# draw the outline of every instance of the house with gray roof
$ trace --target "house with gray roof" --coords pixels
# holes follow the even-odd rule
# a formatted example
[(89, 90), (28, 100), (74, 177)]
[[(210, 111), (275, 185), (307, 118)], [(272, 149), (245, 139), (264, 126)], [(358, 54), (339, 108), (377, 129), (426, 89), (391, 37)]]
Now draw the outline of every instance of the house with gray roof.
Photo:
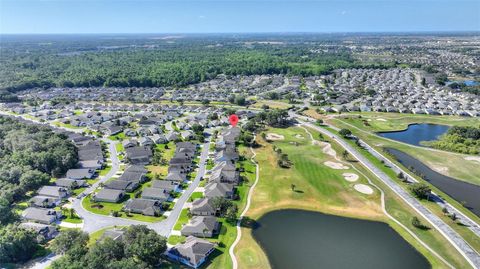
[(171, 259), (182, 263), (193, 268), (197, 268), (201, 266), (206, 260), (209, 255), (213, 252), (215, 248), (214, 244), (208, 241), (191, 236), (186, 239), (185, 243), (179, 244), (173, 247), (167, 252), (167, 256)]
[(148, 216), (159, 216), (161, 213), (161, 205), (162, 205), (160, 201), (140, 198), (135, 198), (137, 199), (131, 199), (127, 201), (123, 208), (125, 212), (142, 214)]
[(30, 206), (48, 208), (52, 208), (59, 205), (61, 203), (61, 199), (59, 198), (52, 197), (46, 196), (42, 196), (38, 195), (33, 197), (28, 201), (28, 202)]
[(70, 190), (85, 186), (86, 185), (86, 181), (82, 180), (75, 180), (67, 178), (60, 178), (55, 181), (55, 185), (57, 186), (66, 188)]
[(165, 180), (180, 183), (184, 182), (186, 179), (186, 175), (185, 173), (181, 173), (177, 171), (176, 172), (172, 171), (173, 172), (169, 172), (165, 178)]
[(95, 160), (89, 160), (79, 161), (79, 164), (78, 162), (79, 167), (86, 169), (89, 169), (98, 170), (103, 168), (104, 162), (101, 160), (97, 160), (93, 159)]
[(52, 186), (44, 186), (40, 188), (37, 193), (40, 196), (44, 196), (56, 198), (61, 199), (67, 198), (68, 194), (69, 196), (69, 191), (65, 188), (64, 187)]
[(95, 174), (95, 170), (94, 169), (84, 168), (80, 168), (78, 169), (69, 169), (66, 174), (66, 177), (72, 179), (76, 180), (85, 179), (91, 179), (93, 178)]
[(171, 196), (169, 191), (162, 189), (150, 187), (151, 188), (144, 188), (142, 191), (141, 197), (145, 199), (156, 200), (161, 202), (165, 202), (170, 199)]
[(217, 210), (214, 205), (213, 203), (213, 199), (207, 198), (201, 198), (194, 201), (193, 201), (190, 209), (190, 213), (193, 215), (200, 216), (215, 216), (217, 212)]
[(55, 222), (61, 218), (61, 213), (52, 209), (39, 208), (33, 207), (29, 207), (22, 212), (22, 217), (24, 220), (36, 222), (46, 224), (50, 224), (54, 222)]
[(146, 164), (150, 163), (152, 156), (152, 150), (148, 147), (144, 147), (139, 146), (135, 147), (125, 148), (126, 156), (126, 158), (130, 164)]
[(137, 182), (130, 181), (126, 181), (118, 179), (119, 180), (113, 180), (106, 183), (104, 184), (105, 188), (115, 190), (120, 190), (128, 192), (132, 192), (139, 187), (139, 183)]
[(122, 144), (124, 148), (128, 148), (137, 146), (137, 141), (134, 139), (126, 139), (128, 140), (124, 140), (122, 143)]
[(29, 222), (19, 223), (19, 227), (27, 230), (31, 230), (35, 232), (37, 234), (37, 238), (36, 239), (37, 243), (43, 243), (52, 239), (56, 237), (59, 233), (57, 228), (51, 225), (44, 224), (40, 223)]
[(233, 199), (235, 193), (235, 189), (233, 184), (227, 183), (209, 182), (205, 187), (204, 194), (205, 192), (205, 197), (212, 198), (218, 197), (222, 197), (230, 199)]
[(115, 241), (121, 241), (125, 232), (125, 229), (119, 229), (115, 228), (113, 229), (109, 229), (105, 231), (98, 241), (101, 241), (106, 238), (110, 238)]
[(141, 146), (152, 146), (154, 144), (153, 140), (148, 137), (141, 137), (139, 140), (140, 147)]
[(116, 203), (120, 201), (125, 195), (125, 193), (123, 190), (119, 190), (111, 189), (103, 188), (105, 189), (102, 189), (97, 193), (92, 196), (93, 200), (97, 202), (107, 202)]
[(141, 183), (145, 182), (146, 178), (145, 173), (142, 172), (126, 171), (120, 176), (119, 180), (123, 180), (125, 181)]
[(220, 224), (215, 217), (211, 216), (193, 216), (187, 224), (183, 227), (181, 231), (181, 235), (186, 236), (193, 236), (206, 238), (207, 237), (212, 237), (220, 232)]
[(125, 169), (124, 173), (138, 172), (139, 173), (145, 174), (149, 171), (142, 165), (130, 165)]
[(169, 192), (176, 192), (180, 191), (180, 187), (178, 182), (165, 180), (153, 180), (151, 185), (153, 189), (154, 188), (157, 188), (166, 190)]

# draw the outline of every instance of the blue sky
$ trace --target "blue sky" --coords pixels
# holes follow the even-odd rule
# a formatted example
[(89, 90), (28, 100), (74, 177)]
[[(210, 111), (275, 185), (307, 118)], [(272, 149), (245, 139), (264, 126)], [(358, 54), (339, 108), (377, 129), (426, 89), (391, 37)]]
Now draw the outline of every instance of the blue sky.
[(311, 0), (307, 1), (297, 0), (217, 0), (213, 1), (203, 0), (178, 0), (172, 1), (156, 0), (0, 0), (0, 33), (202, 33), (255, 32), (388, 32), (421, 31), (480, 31), (480, 0)]

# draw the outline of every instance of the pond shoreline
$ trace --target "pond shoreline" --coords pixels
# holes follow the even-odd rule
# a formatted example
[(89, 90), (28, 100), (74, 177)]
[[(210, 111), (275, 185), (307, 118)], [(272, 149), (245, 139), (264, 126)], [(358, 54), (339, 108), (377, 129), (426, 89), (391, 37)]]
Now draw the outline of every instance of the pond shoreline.
[(476, 215), (480, 217), (480, 186), (466, 182), (447, 176), (435, 171), (422, 162), (406, 153), (400, 150), (392, 148), (384, 148), (388, 153), (394, 156), (395, 159), (407, 168), (412, 167), (419, 173), (420, 173), (424, 176), (424, 180), (430, 183), (461, 204), (464, 200), (466, 203), (466, 208)]
[[(300, 209), (281, 209), (268, 212), (258, 219), (258, 225), (252, 232), (252, 236), (264, 252), (271, 264), (272, 268), (316, 268), (320, 267), (331, 268), (385, 268), (430, 268), (430, 264), (424, 256), (404, 239), (401, 235), (386, 223), (378, 221), (359, 219), (327, 214), (319, 212)], [(298, 232), (284, 232), (290, 229)], [(286, 250), (290, 255), (284, 255)], [(378, 239), (372, 240), (376, 235)], [(266, 243), (265, 239), (271, 241)], [(298, 256), (298, 259), (291, 259)], [(366, 230), (370, 232), (362, 232)]]

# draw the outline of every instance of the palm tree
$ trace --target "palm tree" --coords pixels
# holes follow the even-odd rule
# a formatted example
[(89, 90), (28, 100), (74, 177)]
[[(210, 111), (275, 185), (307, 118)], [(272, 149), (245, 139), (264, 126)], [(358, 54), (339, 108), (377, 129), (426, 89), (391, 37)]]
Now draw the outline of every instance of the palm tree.
[(348, 158), (349, 154), (347, 150), (344, 150), (342, 154), (342, 155), (345, 160)]
[(296, 185), (295, 184), (291, 184), (291, 190), (294, 191), (295, 191)]

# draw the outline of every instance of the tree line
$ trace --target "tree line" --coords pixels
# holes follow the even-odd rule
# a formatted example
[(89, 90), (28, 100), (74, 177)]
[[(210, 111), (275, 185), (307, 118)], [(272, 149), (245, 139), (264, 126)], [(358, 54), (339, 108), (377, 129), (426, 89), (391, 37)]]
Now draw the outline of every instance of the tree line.
[(428, 143), (431, 146), (435, 148), (449, 151), (462, 153), (467, 154), (480, 154), (480, 127), (468, 126), (454, 126), (449, 129), (446, 134), (440, 137), (439, 140)]
[[(47, 49), (35, 45), (6, 43), (0, 50), (0, 89), (12, 92), (38, 87), (89, 87), (93, 86), (138, 87), (171, 86), (182, 86), (207, 80), (215, 77), (219, 74), (234, 75), (277, 74), (288, 74), (305, 76), (326, 74), (335, 69), (355, 67), (368, 67), (356, 60), (346, 51), (318, 52), (310, 52), (311, 45), (296, 43), (280, 46), (256, 45), (252, 47), (231, 40), (225, 41), (218, 46), (208, 46), (209, 42), (219, 42), (219, 40), (195, 41), (190, 40), (184, 42), (155, 44), (154, 48), (128, 47), (108, 50), (95, 48), (98, 43), (92, 41), (81, 46), (68, 42), (58, 43)], [(68, 50), (76, 50), (69, 54)], [(385, 67), (391, 66), (385, 63)], [(5, 98), (13, 98), (6, 95)]]

